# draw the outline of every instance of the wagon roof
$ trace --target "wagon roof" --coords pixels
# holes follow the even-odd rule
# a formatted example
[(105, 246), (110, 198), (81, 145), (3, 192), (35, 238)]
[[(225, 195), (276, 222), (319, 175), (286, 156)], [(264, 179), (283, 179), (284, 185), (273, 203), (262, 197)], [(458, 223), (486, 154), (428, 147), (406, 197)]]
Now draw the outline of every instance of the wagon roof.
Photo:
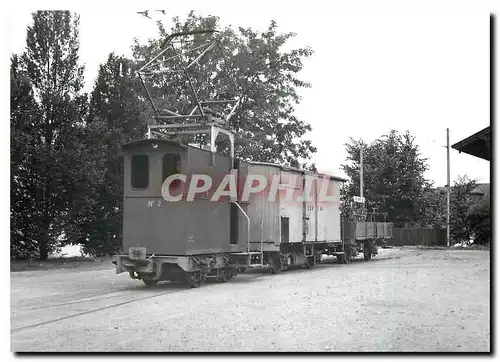
[(270, 166), (279, 168), (283, 170), (298, 172), (304, 174), (311, 175), (315, 175), (330, 178), (328, 179), (336, 180), (341, 182), (345, 182), (349, 180), (340, 177), (327, 174), (323, 173), (300, 169), (288, 166), (270, 163), (266, 162), (250, 161), (243, 161), (245, 162), (254, 165)]
[(140, 140), (132, 141), (122, 145), (122, 149), (126, 149), (141, 145), (153, 144), (154, 143), (158, 144), (171, 145), (176, 145), (185, 148), (187, 148), (187, 146), (183, 144), (176, 141), (163, 139), (142, 139)]

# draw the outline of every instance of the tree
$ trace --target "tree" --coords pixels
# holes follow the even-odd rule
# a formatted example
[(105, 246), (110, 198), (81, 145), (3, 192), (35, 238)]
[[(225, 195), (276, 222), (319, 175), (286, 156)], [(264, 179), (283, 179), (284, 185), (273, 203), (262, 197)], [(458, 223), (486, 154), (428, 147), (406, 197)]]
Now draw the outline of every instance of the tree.
[(351, 138), (346, 146), (348, 154), (347, 160), (349, 163), (343, 164), (342, 168), (351, 181), (343, 187), (342, 197), (344, 208), (348, 205), (348, 200), (360, 193), (359, 171), (360, 167), (360, 145), (363, 149), (364, 195), (368, 212), (373, 211), (387, 213), (387, 220), (394, 223), (396, 227), (416, 225), (426, 225), (428, 221), (428, 201), (431, 197), (431, 184), (425, 179), (424, 174), (427, 168), (426, 159), (422, 158), (411, 134), (407, 132), (402, 135), (393, 130), (388, 134), (370, 144), (356, 141)]
[(482, 245), (487, 244), (491, 242), (491, 225), (490, 206), (490, 202), (484, 201), (473, 207), (468, 216), (468, 224), (470, 228), (471, 233), (474, 239), (474, 243)]
[[(259, 33), (250, 29), (226, 27), (222, 29), (219, 24), (219, 18), (214, 16), (202, 17), (190, 12), (185, 22), (174, 16), (170, 33), (206, 29), (217, 29), (224, 53), (228, 56), (227, 67), (237, 81), (242, 94), (242, 101), (232, 119), (231, 127), (239, 136), (235, 146), (237, 157), (259, 161), (275, 162), (299, 167), (302, 160), (307, 160), (316, 149), (309, 140), (301, 138), (312, 129), (310, 125), (298, 119), (294, 114), (294, 106), (301, 101), (296, 88), (309, 87), (308, 83), (298, 79), (297, 74), (303, 67), (302, 61), (314, 53), (307, 47), (287, 51), (283, 49), (295, 33), (278, 33), (276, 22), (272, 21), (265, 33)], [(179, 111), (187, 111), (188, 103), (184, 91), (186, 84), (175, 74), (166, 82), (164, 72), (161, 77), (150, 79), (151, 90), (154, 97), (170, 105), (176, 104)], [(210, 52), (200, 61), (202, 70), (195, 74), (192, 81), (206, 94), (221, 94), (230, 90), (223, 85), (224, 74), (220, 72), (207, 72), (214, 75), (208, 82), (204, 77), (209, 66), (214, 66), (217, 62)], [(167, 35), (162, 23), (158, 21), (159, 37), (151, 40), (146, 44), (135, 43), (133, 50), (136, 61), (142, 64), (151, 59), (153, 52), (157, 51)], [(194, 41), (189, 46), (196, 46), (206, 39), (201, 35), (194, 37)], [(182, 42), (178, 51), (186, 50), (188, 45)]]
[(30, 189), (31, 183), (31, 169), (33, 149), (30, 134), (30, 125), (38, 116), (39, 110), (35, 101), (30, 80), (20, 71), (18, 58), (15, 54), (11, 60), (10, 80), (11, 84), (11, 97), (10, 101), (11, 111), (10, 119), (11, 123), (11, 149), (10, 153), (11, 163), (11, 202), (10, 206), (11, 214), (11, 257), (25, 259), (35, 257), (37, 253), (36, 227), (27, 221), (27, 217), (32, 209), (33, 196)]
[(56, 240), (68, 242), (81, 234), (81, 216), (89, 205), (92, 192), (93, 165), (95, 161), (85, 148), (84, 116), (87, 110), (87, 97), (81, 93), (83, 78), (83, 67), (78, 64), (79, 41), (78, 36), (79, 17), (67, 11), (39, 11), (33, 14), (33, 24), (27, 28), (27, 46), (21, 57), (13, 56), (11, 67), (11, 84), (14, 96), (11, 100), (11, 129), (14, 136), (12, 148), (12, 200), (15, 223), (19, 233), (31, 238), (37, 244), (40, 259), (46, 259)]
[(451, 188), (450, 201), (450, 239), (456, 242), (469, 241), (472, 234), (472, 229), (469, 218), (469, 214), (473, 205), (473, 201), (470, 193), (477, 185), (477, 181), (466, 176), (459, 176)]
[(86, 239), (82, 240), (85, 250), (94, 254), (109, 254), (115, 252), (122, 244), (123, 164), (121, 152), (121, 146), (128, 141), (143, 137), (146, 132), (146, 123), (143, 118), (145, 102), (137, 97), (142, 90), (135, 73), (135, 66), (133, 62), (125, 58), (110, 54), (106, 62), (100, 66), (97, 79), (91, 95), (89, 114), (87, 121), (88, 127), (88, 144), (92, 144), (94, 148), (102, 161), (100, 167), (103, 177), (97, 185), (94, 197), (95, 202), (90, 210), (86, 227)]

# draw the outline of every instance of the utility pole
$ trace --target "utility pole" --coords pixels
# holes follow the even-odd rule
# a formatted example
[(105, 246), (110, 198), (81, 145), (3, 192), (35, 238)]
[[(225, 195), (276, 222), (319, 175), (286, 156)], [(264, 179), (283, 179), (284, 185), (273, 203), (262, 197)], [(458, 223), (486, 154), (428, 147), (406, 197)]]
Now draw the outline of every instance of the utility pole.
[(446, 129), (447, 135), (447, 187), (447, 245), (449, 248), (450, 244), (450, 196), (451, 191), (450, 180), (450, 153), (449, 134), (449, 130), (448, 128)]

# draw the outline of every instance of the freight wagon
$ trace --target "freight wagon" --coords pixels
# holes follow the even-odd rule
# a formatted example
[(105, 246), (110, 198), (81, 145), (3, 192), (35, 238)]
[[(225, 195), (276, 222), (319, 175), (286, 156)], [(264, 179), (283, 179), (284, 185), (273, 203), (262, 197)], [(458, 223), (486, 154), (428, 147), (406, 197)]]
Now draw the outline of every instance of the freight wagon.
[(347, 263), (359, 254), (363, 254), (365, 260), (371, 260), (372, 255), (378, 255), (378, 250), (377, 246), (381, 245), (385, 245), (387, 240), (392, 238), (392, 233), (393, 223), (384, 222), (345, 221), (343, 224), (343, 241), (345, 256), (342, 260)]
[[(264, 175), (267, 180), (275, 179), (279, 192), (273, 193), (271, 188), (266, 192), (251, 194), (247, 202), (242, 202), (242, 208), (248, 216), (250, 223), (250, 252), (261, 252), (264, 265), (269, 266), (272, 273), (277, 273), (292, 267), (303, 266), (310, 268), (319, 262), (320, 256), (319, 252), (328, 246), (341, 245), (340, 212), (340, 184), (345, 179), (268, 163), (256, 162), (241, 162), (238, 170), (242, 179), (247, 179), (247, 175)], [(240, 232), (238, 237), (243, 240), (247, 235)]]

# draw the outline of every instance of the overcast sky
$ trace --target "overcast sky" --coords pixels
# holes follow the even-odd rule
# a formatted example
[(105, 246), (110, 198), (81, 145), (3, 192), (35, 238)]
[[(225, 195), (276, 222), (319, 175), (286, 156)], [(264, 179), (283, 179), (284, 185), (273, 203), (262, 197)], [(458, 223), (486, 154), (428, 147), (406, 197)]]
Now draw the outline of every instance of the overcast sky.
[[(489, 125), (489, 17), (493, 2), (461, 1), (459, 7), (452, 2), (434, 1), (431, 6), (426, 2), (405, 2), (404, 6), (396, 2), (318, 1), (300, 2), (265, 1), (237, 2), (208, 1), (200, 2), (188, 1), (145, 6), (154, 9), (165, 9), (167, 14), (153, 13), (153, 21), (138, 14), (142, 8), (103, 8), (94, 1), (87, 7), (73, 8), (81, 15), (80, 38), (81, 61), (85, 64), (86, 91), (90, 91), (96, 76), (98, 67), (112, 51), (121, 55), (131, 56), (130, 48), (134, 37), (144, 40), (157, 35), (155, 20), (169, 21), (172, 16), (184, 17), (191, 9), (200, 14), (219, 15), (223, 24), (265, 30), (271, 20), (276, 20), (281, 31), (298, 33), (292, 45), (312, 47), (315, 53), (306, 63), (299, 77), (312, 83), (312, 88), (300, 91), (303, 98), (296, 115), (312, 125), (313, 130), (307, 136), (319, 150), (312, 158), (320, 170), (339, 176), (344, 175), (340, 168), (346, 157), (344, 145), (350, 137), (370, 142), (394, 129), (404, 133), (407, 129), (414, 135), (424, 157), (428, 158), (429, 170), (426, 175), (437, 187), (446, 184), (446, 127), (450, 128), (450, 144), (454, 144)], [(489, 162), (451, 150), (451, 179), (466, 174), (483, 182), (490, 182)], [(30, 10), (37, 9), (33, 7), (9, 13), (10, 51), (18, 53), (25, 47), (26, 28), (31, 22)]]

